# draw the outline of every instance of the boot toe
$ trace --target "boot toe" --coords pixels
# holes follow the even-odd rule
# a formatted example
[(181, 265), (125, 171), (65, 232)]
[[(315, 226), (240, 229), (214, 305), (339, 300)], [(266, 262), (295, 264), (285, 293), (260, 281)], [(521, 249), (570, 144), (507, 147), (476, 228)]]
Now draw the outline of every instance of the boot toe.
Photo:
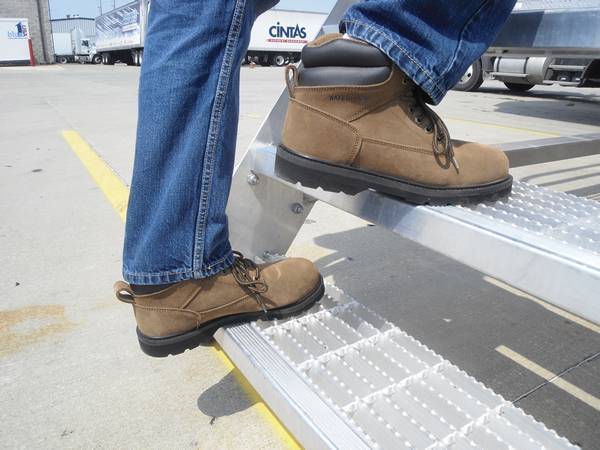
[(268, 291), (263, 295), (273, 303), (272, 307), (282, 307), (297, 302), (315, 290), (320, 282), (320, 274), (314, 264), (309, 260), (302, 258), (288, 258), (263, 268), (262, 274), (268, 286)]
[(460, 141), (454, 141), (455, 156), (460, 166), (458, 177), (458, 184), (466, 186), (473, 186), (492, 183), (504, 180), (509, 176), (509, 162), (505, 153), (498, 149), (487, 145), (476, 143)]

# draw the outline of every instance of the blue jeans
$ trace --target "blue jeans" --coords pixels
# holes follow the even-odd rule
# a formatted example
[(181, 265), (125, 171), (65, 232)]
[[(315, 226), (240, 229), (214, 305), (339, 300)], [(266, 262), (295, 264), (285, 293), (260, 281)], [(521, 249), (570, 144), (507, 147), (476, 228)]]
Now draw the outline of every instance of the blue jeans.
[[(129, 283), (142, 285), (170, 283), (188, 279), (208, 277), (230, 266), (233, 258), (228, 236), (228, 224), (225, 212), (232, 176), (238, 118), (240, 62), (245, 54), (254, 20), (260, 13), (276, 4), (277, 0), (152, 0), (139, 89), (139, 113), (134, 168), (127, 216), (122, 275)], [(470, 64), (484, 52), (496, 35), (513, 7), (515, 0), (369, 0), (350, 7), (340, 25), (341, 31), (379, 47), (437, 103), (458, 80)]]

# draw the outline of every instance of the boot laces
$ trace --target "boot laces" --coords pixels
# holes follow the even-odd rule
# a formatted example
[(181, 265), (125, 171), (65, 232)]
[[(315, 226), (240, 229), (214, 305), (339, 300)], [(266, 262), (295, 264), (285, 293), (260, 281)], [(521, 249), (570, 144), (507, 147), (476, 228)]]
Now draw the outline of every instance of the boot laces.
[(245, 257), (239, 252), (233, 250), (234, 261), (231, 267), (231, 273), (238, 284), (251, 292), (253, 297), (265, 313), (267, 312), (267, 308), (260, 294), (267, 292), (268, 288), (266, 282), (261, 278), (260, 269), (253, 261)]
[[(415, 103), (410, 106), (410, 110), (417, 124), (433, 135), (433, 139), (432, 146), (436, 160), (446, 168), (452, 164), (458, 173), (459, 165), (454, 154), (454, 150), (448, 129), (439, 115), (428, 106), (421, 91), (415, 85), (411, 93)], [(446, 161), (444, 164), (439, 160), (441, 155), (445, 156)]]

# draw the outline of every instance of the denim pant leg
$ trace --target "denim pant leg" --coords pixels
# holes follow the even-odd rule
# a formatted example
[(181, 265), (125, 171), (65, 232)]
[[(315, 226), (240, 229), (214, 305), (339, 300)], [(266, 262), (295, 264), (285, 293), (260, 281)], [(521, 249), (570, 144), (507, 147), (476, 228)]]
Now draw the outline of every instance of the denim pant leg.
[(232, 263), (225, 209), (229, 194), (234, 159), (238, 117), (240, 63), (246, 51), (257, 7), (268, 2), (255, 0), (152, 0), (139, 89), (139, 113), (134, 168), (127, 216), (123, 263), (123, 275), (128, 282), (136, 284), (157, 284), (210, 276), (222, 270)]
[(340, 25), (341, 31), (347, 33), (351, 36), (368, 42), (382, 50), (429, 96), (432, 103), (437, 104), (458, 81), (470, 64), (482, 55), (495, 38), (512, 10), (516, 0), (454, 0), (450, 1), (430, 0), (366, 0), (349, 8)]

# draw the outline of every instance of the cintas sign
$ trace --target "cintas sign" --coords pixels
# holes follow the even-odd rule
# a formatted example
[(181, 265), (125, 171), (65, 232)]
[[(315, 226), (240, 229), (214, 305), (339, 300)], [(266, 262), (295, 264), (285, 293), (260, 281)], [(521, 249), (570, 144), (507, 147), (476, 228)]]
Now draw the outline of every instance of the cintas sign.
[(281, 39), (285, 38), (288, 39), (294, 39), (299, 41), (306, 42), (307, 34), (306, 27), (301, 27), (298, 23), (294, 26), (284, 26), (279, 22), (269, 28), (269, 34), (272, 38)]

